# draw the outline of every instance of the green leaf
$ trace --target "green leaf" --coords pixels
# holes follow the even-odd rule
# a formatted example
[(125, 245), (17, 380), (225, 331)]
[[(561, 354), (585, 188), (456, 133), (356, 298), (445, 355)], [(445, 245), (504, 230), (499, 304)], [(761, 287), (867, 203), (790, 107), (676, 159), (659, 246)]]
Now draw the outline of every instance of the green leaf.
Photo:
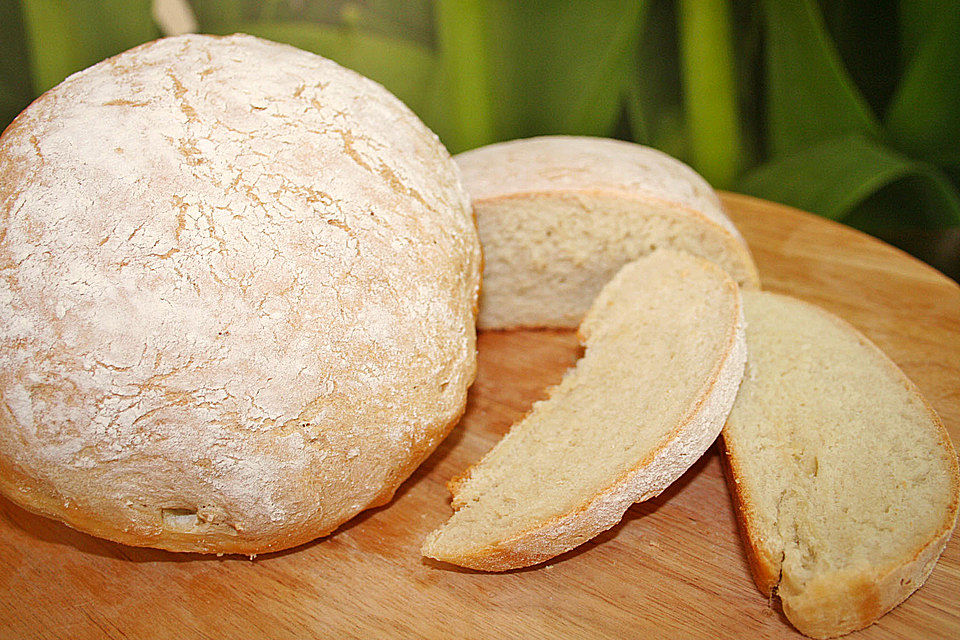
[(559, 132), (586, 135), (609, 135), (617, 123), (622, 100), (635, 69), (635, 55), (644, 3), (627, 0), (601, 0), (593, 3), (574, 0), (546, 0), (542, 2), (514, 2), (487, 0), (485, 20), (487, 32), (494, 35), (488, 39), (491, 74), (495, 81), (490, 88), (495, 108), (494, 121), (496, 138), (503, 139)]
[(653, 127), (651, 111), (651, 104), (653, 100), (646, 94), (638, 78), (629, 78), (628, 83), (625, 104), (631, 139), (639, 144), (650, 145), (653, 135)]
[(634, 81), (628, 88), (626, 103), (632, 141), (655, 148), (676, 158), (689, 163), (689, 147), (680, 106), (668, 104), (658, 107), (644, 91), (639, 82)]
[(35, 91), (39, 93), (61, 82), (66, 76), (137, 45), (160, 37), (160, 33), (152, 18), (150, 0), (72, 0), (68, 3), (57, 0), (21, 0), (28, 39)]
[(826, 25), (839, 53), (845, 68), (874, 113), (880, 114), (885, 111), (898, 81), (901, 47), (896, 46), (900, 36), (900, 23), (896, 20), (898, 0), (820, 0)]
[[(403, 38), (416, 41), (426, 46), (434, 46), (434, 0), (405, 0), (401, 3), (394, 0), (366, 0), (363, 4), (363, 18), (360, 24), (364, 30), (373, 31), (385, 35)], [(351, 0), (350, 5), (358, 6)]]
[(224, 28), (224, 32), (239, 31), (274, 41), (286, 43), (325, 56), (382, 84), (419, 114), (425, 111), (433, 94), (437, 68), (436, 59), (430, 51), (418, 44), (344, 28), (305, 23), (286, 22), (280, 23), (259, 22), (255, 23), (242, 23)]
[(688, 164), (690, 161), (689, 141), (686, 134), (683, 115), (679, 107), (675, 108), (666, 107), (659, 115), (658, 128), (650, 146), (660, 150), (676, 158), (684, 159)]
[(733, 0), (733, 13), (736, 79), (739, 105), (741, 141), (743, 154), (741, 170), (755, 165), (761, 155), (762, 137), (761, 120), (764, 112), (763, 91), (763, 19), (761, 6), (751, 0)]
[(938, 151), (960, 147), (960, 3), (951, 0), (946, 2), (925, 2), (927, 12), (933, 12), (923, 26), (912, 57), (887, 111), (886, 125), (890, 134), (900, 147), (914, 154), (928, 156)]
[(22, 109), (26, 107), (33, 95), (30, 83), (30, 72), (26, 41), (20, 7), (15, 2), (1, 2), (0, 7), (0, 60), (5, 61), (0, 67), (0, 132), (4, 129)]
[[(577, 17), (565, 12), (555, 26), (556, 39), (560, 41), (558, 57), (547, 60), (557, 79), (554, 94), (558, 130), (574, 134), (609, 135), (610, 125), (618, 117), (620, 104), (627, 90), (633, 67), (640, 29), (646, 12), (647, 2), (622, 2), (617, 0), (602, 7), (584, 8)], [(590, 26), (598, 40), (591, 41), (572, 37), (582, 25)], [(617, 16), (617, 20), (609, 21), (611, 15)], [(572, 76), (566, 77), (564, 69)]]
[(897, 237), (911, 235), (907, 232), (940, 230), (957, 227), (957, 222), (946, 217), (944, 195), (937, 189), (931, 189), (928, 179), (924, 176), (910, 174), (901, 179), (887, 184), (859, 204), (843, 219), (844, 223), (880, 237), (897, 245)]
[(928, 160), (937, 166), (954, 180), (955, 184), (960, 184), (960, 147), (937, 153), (932, 156)]
[(844, 68), (834, 45), (830, 39), (818, 8), (813, 0), (766, 0), (764, 7), (766, 22), (767, 123), (768, 145), (774, 156), (795, 151), (816, 142), (847, 134), (858, 133), (873, 137), (880, 137), (879, 124)]
[[(293, 13), (310, 14), (306, 19), (322, 22), (338, 22), (367, 32), (415, 42), (434, 49), (436, 42), (434, 19), (437, 0), (364, 0), (360, 2), (353, 0), (328, 0), (324, 2), (286, 2), (287, 6), (294, 8)], [(332, 11), (338, 12), (338, 18), (333, 20), (323, 15)]]
[[(739, 183), (738, 189), (745, 193), (787, 204), (834, 219), (844, 219), (859, 205), (885, 187), (906, 180), (911, 181), (914, 188), (919, 190), (920, 196), (915, 200), (914, 211), (899, 209), (890, 213), (905, 221), (911, 212), (917, 224), (935, 226), (960, 224), (960, 195), (948, 179), (932, 165), (907, 158), (859, 135), (851, 135), (831, 139), (795, 153), (776, 159), (748, 173)], [(870, 221), (861, 217), (858, 221), (861, 227)]]
[(692, 166), (712, 184), (721, 188), (729, 186), (740, 171), (743, 160), (743, 152), (740, 132), (731, 18), (732, 8), (729, 0), (679, 0), (680, 55), (686, 131), (690, 146)]

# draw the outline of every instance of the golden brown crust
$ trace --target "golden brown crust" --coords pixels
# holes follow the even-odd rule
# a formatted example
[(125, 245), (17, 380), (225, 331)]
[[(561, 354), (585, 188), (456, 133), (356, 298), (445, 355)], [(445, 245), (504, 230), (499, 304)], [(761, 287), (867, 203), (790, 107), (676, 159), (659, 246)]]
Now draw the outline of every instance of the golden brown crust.
[(739, 530), (753, 578), (757, 587), (764, 596), (771, 598), (779, 582), (781, 558), (774, 555), (765, 544), (753, 517), (754, 509), (749, 497), (740, 487), (740, 464), (731, 452), (730, 447), (722, 432), (719, 439), (721, 451), (720, 459), (728, 489), (732, 499)]
[(859, 573), (837, 577), (808, 585), (802, 593), (794, 594), (780, 593), (785, 614), (792, 624), (804, 634), (816, 638), (833, 638), (867, 627), (901, 603), (923, 584), (932, 571), (950, 536), (949, 530), (921, 548), (910, 561), (865, 574)]

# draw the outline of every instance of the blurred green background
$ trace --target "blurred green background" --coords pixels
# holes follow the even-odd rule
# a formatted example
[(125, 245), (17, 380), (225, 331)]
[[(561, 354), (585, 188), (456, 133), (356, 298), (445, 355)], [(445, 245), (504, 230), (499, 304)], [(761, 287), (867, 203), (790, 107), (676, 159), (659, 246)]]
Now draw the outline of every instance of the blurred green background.
[(380, 82), (406, 102), (456, 152), (495, 141), (548, 133), (568, 133), (618, 137), (657, 147), (691, 164), (718, 188), (730, 189), (793, 205), (853, 225), (905, 248), (957, 279), (960, 274), (960, 2), (929, 0), (630, 0), (350, 0), (155, 0), (0, 0), (0, 125), (5, 126), (30, 100), (74, 71), (147, 40), (184, 29), (221, 34), (240, 31), (291, 44), (327, 56)]

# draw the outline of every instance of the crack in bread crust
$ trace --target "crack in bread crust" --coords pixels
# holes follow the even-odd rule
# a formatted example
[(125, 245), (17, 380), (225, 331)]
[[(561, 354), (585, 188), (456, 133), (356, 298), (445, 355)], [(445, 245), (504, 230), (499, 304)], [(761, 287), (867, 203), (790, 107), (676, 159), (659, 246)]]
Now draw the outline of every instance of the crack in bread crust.
[(474, 326), (481, 264), (475, 221), (457, 169), (438, 139), (403, 104), (377, 84), (313, 54), (248, 36), (219, 37), (191, 35), (150, 42), (74, 75), (35, 101), (0, 137), (0, 298), (9, 310), (0, 319), (0, 491), (23, 506), (114, 541), (186, 551), (257, 553), (291, 546), (322, 535), (371, 504), (385, 501), (459, 416), (476, 370)]

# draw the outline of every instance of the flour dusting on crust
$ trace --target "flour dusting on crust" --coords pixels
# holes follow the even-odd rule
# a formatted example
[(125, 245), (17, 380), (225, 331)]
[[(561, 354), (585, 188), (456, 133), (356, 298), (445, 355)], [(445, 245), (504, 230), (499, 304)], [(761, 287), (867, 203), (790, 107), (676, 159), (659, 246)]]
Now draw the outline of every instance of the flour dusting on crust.
[(110, 539), (167, 548), (247, 552), (289, 546), (327, 532), (372, 503), (382, 502), (444, 435), (460, 414), (475, 371), (474, 309), (479, 283), (479, 242), (458, 172), (441, 144), (408, 109), (380, 86), (313, 54), (243, 35), (224, 38), (189, 35), (146, 44), (72, 76), (32, 104), (0, 138), (0, 305), (0, 468), (3, 492), (23, 505)]

